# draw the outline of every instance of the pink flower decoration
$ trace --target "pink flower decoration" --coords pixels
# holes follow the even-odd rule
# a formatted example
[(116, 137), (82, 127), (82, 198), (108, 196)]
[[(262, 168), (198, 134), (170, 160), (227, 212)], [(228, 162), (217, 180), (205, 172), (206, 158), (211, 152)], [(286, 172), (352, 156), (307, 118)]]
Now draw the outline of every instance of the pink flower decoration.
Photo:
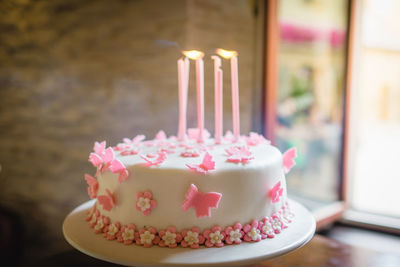
[(264, 217), (260, 223), (259, 224), (259, 228), (262, 238), (262, 239), (269, 238), (274, 238), (275, 234), (275, 232), (272, 226), (272, 219), (269, 217)]
[(97, 197), (99, 204), (103, 206), (103, 209), (109, 211), (116, 206), (116, 199), (114, 194), (112, 193), (107, 189), (106, 190), (106, 195), (101, 195)]
[(117, 241), (126, 245), (130, 245), (131, 244), (135, 241), (136, 227), (134, 224), (130, 224), (127, 226), (123, 226), (120, 231), (117, 235)]
[(217, 246), (215, 247), (220, 247), (224, 246), (225, 234), (225, 233), (220, 226), (215, 226), (209, 230), (208, 229), (203, 231), (203, 235), (206, 239), (205, 246), (210, 247)]
[(250, 160), (254, 159), (250, 150), (246, 147), (244, 147), (234, 146), (230, 148), (225, 150), (228, 156), (227, 162), (237, 163), (241, 163), (240, 162), (244, 164), (248, 163)]
[(97, 220), (95, 225), (93, 227), (94, 231), (96, 234), (103, 233), (106, 227), (109, 225), (110, 221), (108, 217), (104, 216), (100, 216)]
[(156, 200), (153, 199), (152, 192), (150, 191), (146, 191), (144, 192), (138, 192), (137, 195), (136, 208), (139, 212), (140, 211), (146, 216), (150, 215), (151, 211), (157, 207), (157, 203)]
[[(189, 128), (188, 131), (188, 135), (189, 139), (196, 140), (198, 139), (199, 135), (199, 129), (197, 128)], [(203, 140), (206, 140), (211, 136), (208, 130), (207, 129), (203, 129)]]
[(182, 237), (181, 246), (185, 248), (188, 247), (195, 249), (195, 248), (199, 248), (199, 245), (203, 244), (205, 241), (205, 240), (204, 236), (200, 233), (200, 229), (196, 227), (191, 228), (193, 229), (186, 229), (182, 231)]
[(249, 137), (245, 137), (246, 141), (248, 146), (257, 146), (258, 144), (262, 144), (267, 143), (265, 144), (270, 144), (270, 141), (264, 138), (263, 136), (253, 132), (252, 131), (249, 135)]
[(117, 238), (117, 236), (119, 233), (121, 226), (119, 222), (115, 222), (108, 225), (104, 228), (104, 232), (103, 236), (108, 240), (113, 240)]
[(228, 244), (240, 244), (244, 235), (244, 233), (242, 229), (242, 225), (240, 223), (236, 223), (233, 227), (229, 226), (225, 228), (224, 233), (225, 231), (225, 242)]
[(182, 235), (176, 231), (176, 228), (172, 226), (171, 226), (167, 228), (169, 229), (159, 231), (159, 235), (160, 239), (159, 246), (164, 247), (168, 246), (170, 248), (174, 248), (178, 246), (178, 243), (182, 241)]
[(296, 164), (297, 163), (293, 160), (297, 157), (297, 152), (296, 148), (293, 147), (286, 151), (283, 155), (283, 167), (285, 174), (289, 172)]
[(279, 180), (269, 191), (269, 196), (271, 199), (272, 203), (274, 203), (278, 202), (283, 193), (283, 188), (281, 188), (281, 183)]
[(259, 223), (255, 220), (254, 220), (250, 223), (252, 224), (247, 224), (243, 226), (244, 235), (243, 239), (248, 242), (256, 242), (260, 241), (262, 237), (259, 228)]
[(154, 139), (155, 140), (162, 141), (167, 139), (167, 137), (164, 131), (160, 130), (156, 135)]
[(158, 150), (160, 151), (159, 152), (168, 154), (172, 154), (176, 152), (175, 151), (171, 149), (167, 148), (162, 148)]
[(196, 150), (192, 149), (186, 149), (185, 151), (181, 153), (181, 156), (184, 157), (199, 157), (200, 155)]
[(207, 151), (206, 153), (201, 164), (186, 164), (187, 167), (193, 171), (198, 172), (196, 173), (206, 174), (208, 171), (216, 169), (215, 168), (215, 163), (212, 159), (212, 157)]
[(125, 146), (122, 150), (121, 148), (121, 152), (120, 155), (125, 156), (133, 155), (137, 155), (141, 150), (138, 148), (133, 147), (128, 145), (129, 146)]
[(145, 138), (145, 136), (143, 135), (138, 135), (132, 139), (126, 138), (123, 139), (123, 142), (130, 145), (139, 145)]
[[(96, 225), (97, 221), (100, 217), (101, 216), (99, 211), (97, 210), (95, 211), (94, 211), (90, 217), (90, 218), (91, 219), (87, 220), (89, 224), (90, 227), (92, 228)], [(88, 219), (87, 217), (86, 219)]]
[(98, 214), (97, 208), (97, 206), (98, 205), (94, 204), (91, 209), (87, 211), (87, 215), (85, 219), (86, 221), (90, 221), (91, 220), (93, 215), (97, 212)]
[(153, 159), (149, 159), (141, 155), (140, 157), (146, 161), (146, 163), (141, 164), (145, 167), (156, 166), (164, 162), (166, 158), (166, 154), (162, 152), (158, 152), (157, 154), (157, 158)]
[(183, 202), (182, 206), (182, 210), (185, 211), (192, 207), (195, 209), (197, 218), (206, 217), (211, 217), (211, 208), (217, 208), (220, 200), (222, 196), (222, 194), (215, 192), (202, 193), (198, 191), (197, 187), (192, 183), (185, 196), (184, 204)]
[(123, 163), (116, 159), (114, 159), (111, 164), (110, 166), (110, 170), (114, 173), (118, 173), (119, 174), (118, 181), (121, 183), (126, 180), (129, 175), (129, 173), (125, 166), (124, 167)]
[(88, 188), (88, 193), (91, 199), (93, 199), (97, 197), (98, 186), (98, 182), (95, 178), (88, 174), (85, 174), (85, 179), (89, 187)]
[(137, 245), (142, 245), (145, 247), (153, 247), (151, 246), (156, 245), (160, 242), (160, 238), (157, 234), (157, 232), (156, 228), (152, 227), (148, 228), (142, 228), (140, 231), (135, 233), (135, 240)]

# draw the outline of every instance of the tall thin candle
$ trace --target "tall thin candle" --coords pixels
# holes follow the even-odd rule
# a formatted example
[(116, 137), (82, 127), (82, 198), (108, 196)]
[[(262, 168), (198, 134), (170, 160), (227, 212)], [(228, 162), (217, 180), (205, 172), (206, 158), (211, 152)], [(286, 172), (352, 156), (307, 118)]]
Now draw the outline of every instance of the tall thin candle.
[(203, 137), (204, 129), (204, 64), (203, 59), (204, 53), (200, 51), (193, 50), (189, 51), (183, 51), (184, 55), (193, 60), (196, 60), (196, 85), (197, 105), (197, 109), (198, 131), (198, 136), (197, 141), (201, 143), (204, 142), (204, 135)]
[(221, 143), (221, 141), (223, 130), (223, 82), (222, 84), (223, 78), (223, 73), (221, 67), (221, 58), (217, 56), (211, 56), (214, 61), (214, 79), (215, 107), (215, 142), (217, 143)]
[(222, 49), (217, 49), (217, 54), (227, 59), (230, 59), (231, 65), (231, 74), (232, 96), (232, 102), (233, 124), (233, 132), (235, 141), (239, 140), (240, 136), (240, 122), (239, 99), (239, 95), (238, 72), (238, 65), (237, 52), (235, 51), (230, 51)]
[(179, 59), (177, 63), (178, 63), (178, 74), (179, 96), (179, 113), (178, 136), (178, 140), (180, 141), (184, 141), (186, 136), (187, 108), (187, 98), (188, 88), (189, 66), (189, 61), (186, 57), (185, 59)]

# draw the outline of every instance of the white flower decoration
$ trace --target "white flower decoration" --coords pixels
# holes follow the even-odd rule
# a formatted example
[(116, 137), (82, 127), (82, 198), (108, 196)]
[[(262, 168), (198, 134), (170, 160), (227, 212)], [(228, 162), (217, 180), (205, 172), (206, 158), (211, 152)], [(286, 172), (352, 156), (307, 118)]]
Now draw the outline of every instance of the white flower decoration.
[(114, 235), (119, 231), (117, 226), (113, 223), (111, 224), (110, 224), (108, 228), (108, 232), (106, 232), (110, 235)]
[(242, 233), (241, 234), (240, 229), (235, 229), (237, 230), (231, 230), (230, 233), (230, 240), (233, 242), (239, 242), (241, 241)]
[(150, 203), (150, 199), (148, 198), (140, 197), (138, 202), (137, 205), (141, 210), (143, 212), (147, 210), (148, 208), (149, 210), (151, 206)]
[(191, 245), (195, 244), (199, 242), (198, 235), (198, 233), (197, 232), (187, 231), (186, 235), (184, 239), (189, 245)]
[(162, 239), (164, 240), (165, 244), (166, 245), (175, 244), (176, 242), (176, 234), (174, 233), (172, 233), (168, 231), (164, 234), (166, 235), (163, 235)]
[(101, 219), (99, 219), (96, 224), (94, 228), (94, 229), (98, 231), (102, 229), (103, 229), (104, 225), (103, 220)]
[(274, 230), (281, 230), (281, 223), (278, 218), (274, 218), (276, 219), (273, 219), (272, 226)]
[(223, 237), (224, 237), (220, 232), (220, 230), (219, 232), (218, 230), (213, 233), (211, 233), (209, 234), (210, 242), (214, 244), (217, 243), (217, 244), (222, 242)]
[(253, 228), (246, 234), (254, 241), (261, 239), (260, 230), (255, 228)]
[(122, 233), (122, 237), (124, 241), (131, 240), (135, 239), (134, 238), (134, 231), (133, 229), (125, 228), (124, 232)]
[(144, 244), (152, 244), (152, 242), (155, 237), (156, 236), (147, 230), (142, 234), (140, 234), (141, 243)]

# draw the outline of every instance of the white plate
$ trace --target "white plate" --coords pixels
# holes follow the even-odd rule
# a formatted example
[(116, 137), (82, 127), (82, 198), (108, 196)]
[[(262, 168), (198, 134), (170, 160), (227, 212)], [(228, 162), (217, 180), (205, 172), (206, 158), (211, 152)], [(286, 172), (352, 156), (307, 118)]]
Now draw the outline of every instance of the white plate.
[(228, 245), (221, 248), (202, 248), (198, 249), (182, 248), (173, 248), (175, 249), (156, 247), (148, 248), (144, 248), (140, 246), (132, 245), (126, 246), (115, 241), (108, 241), (101, 235), (94, 234), (93, 230), (89, 226), (85, 219), (87, 210), (93, 206), (95, 200), (91, 200), (79, 206), (70, 213), (63, 222), (63, 232), (66, 239), (73, 247), (86, 254), (105, 261), (130, 266), (204, 266), (208, 265), (217, 266), (226, 266), (252, 264), (266, 260), (289, 252), (300, 247), (309, 241), (312, 237), (315, 231), (316, 224), (314, 219), (310, 212), (297, 202), (289, 200), (290, 207), (295, 216), (292, 223), (290, 223), (288, 228), (283, 231), (272, 239), (267, 239), (254, 243), (249, 243), (245, 242), (239, 245)]

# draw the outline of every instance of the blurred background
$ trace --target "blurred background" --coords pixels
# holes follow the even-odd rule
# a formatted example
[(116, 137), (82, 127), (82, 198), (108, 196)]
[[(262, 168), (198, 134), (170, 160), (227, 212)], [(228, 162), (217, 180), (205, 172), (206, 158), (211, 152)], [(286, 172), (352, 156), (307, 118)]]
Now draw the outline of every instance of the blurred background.
[[(264, 132), (282, 151), (295, 145), (298, 149), (297, 167), (287, 176), (290, 197), (301, 202), (314, 212), (320, 230), (338, 221), (399, 233), (400, 219), (400, 176), (396, 169), (400, 144), (400, 24), (398, 14), (400, 2), (395, 0), (277, 0), (276, 10), (269, 9), (265, 0), (117, 0), (113, 1), (43, 0), (2, 0), (0, 4), (0, 223), (1, 255), (8, 255), (11, 264), (36, 262), (72, 248), (63, 240), (61, 225), (66, 215), (76, 206), (88, 200), (83, 174), (92, 170), (87, 160), (94, 141), (107, 140), (111, 145), (124, 138), (142, 134), (151, 138), (161, 128), (169, 135), (176, 134), (178, 117), (177, 61), (182, 50), (195, 49), (205, 51), (205, 126), (213, 133), (214, 96), (213, 63), (210, 57), (218, 47), (239, 52), (239, 69), (241, 132)], [(230, 76), (224, 74), (224, 129), (232, 129)], [(196, 121), (194, 83), (194, 75), (191, 71), (187, 125), (194, 128)], [(268, 76), (271, 65), (276, 75)], [(223, 61), (223, 68), (229, 69), (228, 61)], [(273, 16), (274, 30), (268, 27)]]

